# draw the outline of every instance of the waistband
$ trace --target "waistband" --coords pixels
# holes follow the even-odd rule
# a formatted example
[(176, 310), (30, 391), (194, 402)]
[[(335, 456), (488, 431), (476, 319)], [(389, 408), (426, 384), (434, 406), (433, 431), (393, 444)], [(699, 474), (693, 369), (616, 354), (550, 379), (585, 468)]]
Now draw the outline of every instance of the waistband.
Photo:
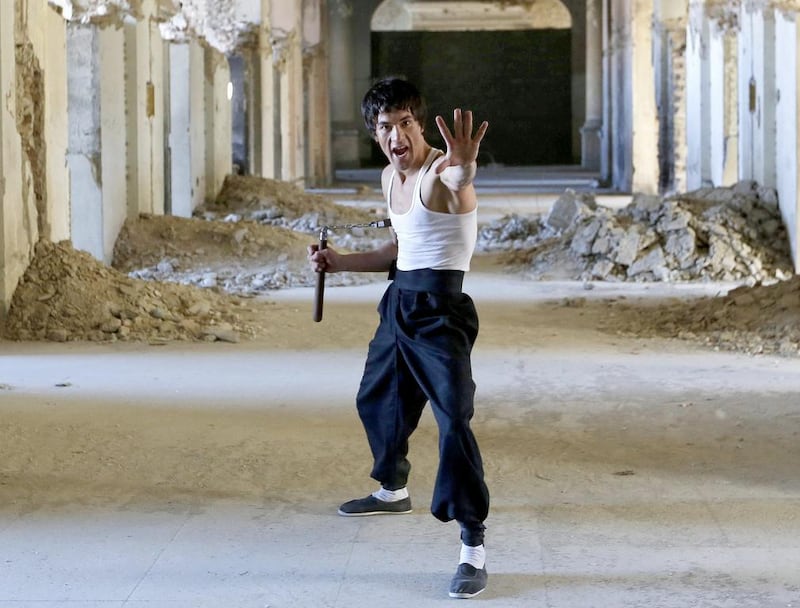
[(422, 291), (436, 293), (456, 294), (461, 293), (464, 275), (464, 271), (458, 270), (447, 270), (420, 269), (408, 271), (395, 270), (393, 278), (395, 285), (402, 289), (414, 291)]

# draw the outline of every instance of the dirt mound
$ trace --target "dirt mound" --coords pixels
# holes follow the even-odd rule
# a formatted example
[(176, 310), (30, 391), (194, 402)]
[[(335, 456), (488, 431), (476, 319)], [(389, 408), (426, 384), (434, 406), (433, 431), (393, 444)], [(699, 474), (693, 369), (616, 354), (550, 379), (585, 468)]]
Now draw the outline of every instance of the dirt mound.
[(315, 278), (307, 263), (307, 247), (313, 240), (310, 236), (281, 227), (261, 224), (251, 221), (225, 222), (167, 216), (145, 216), (125, 222), (115, 244), (112, 267), (135, 278), (172, 282), (200, 287), (218, 288), (232, 294), (253, 295), (289, 286), (310, 286)]
[(307, 192), (289, 183), (255, 176), (228, 175), (215, 201), (196, 210), (195, 215), (207, 219), (229, 218), (233, 220), (244, 219), (277, 226), (284, 226), (298, 231), (312, 233), (318, 231), (321, 226), (336, 224), (365, 223), (376, 219), (376, 215), (372, 210), (346, 206), (337, 204), (327, 197)]
[(173, 340), (238, 341), (242, 337), (254, 337), (259, 333), (257, 325), (244, 319), (250, 311), (239, 298), (187, 286), (134, 279), (106, 266), (85, 252), (75, 250), (69, 241), (54, 243), (43, 241), (37, 245), (34, 257), (14, 293), (4, 330), (6, 338), (16, 340), (46, 340), (62, 342), (79, 340), (106, 341), (120, 340), (154, 342)]
[(744, 286), (734, 289), (723, 296), (651, 306), (617, 303), (602, 324), (603, 329), (627, 336), (676, 338), (697, 342), (720, 349), (755, 354), (765, 353), (796, 357), (800, 351), (800, 275), (789, 280), (771, 285)]

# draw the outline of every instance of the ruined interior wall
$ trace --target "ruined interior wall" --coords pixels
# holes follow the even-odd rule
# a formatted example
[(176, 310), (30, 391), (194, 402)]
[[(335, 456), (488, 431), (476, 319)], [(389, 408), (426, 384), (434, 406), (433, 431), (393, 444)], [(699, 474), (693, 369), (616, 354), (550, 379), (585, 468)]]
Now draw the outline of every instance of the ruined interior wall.
[(671, 94), (670, 105), (667, 109), (669, 113), (672, 126), (673, 190), (677, 192), (686, 191), (688, 164), (688, 136), (700, 136), (700, 133), (692, 134), (687, 133), (686, 124), (686, 20), (682, 18), (675, 18), (664, 22), (666, 33), (669, 42), (670, 84)]
[(800, 45), (800, 30), (796, 16), (789, 18), (779, 12), (776, 16), (776, 57), (780, 58), (780, 69), (776, 70), (776, 86), (780, 93), (776, 109), (776, 122), (779, 127), (776, 134), (776, 185), (782, 217), (789, 235), (791, 252), (796, 271), (800, 266), (800, 244), (798, 235), (800, 231), (800, 220), (798, 212), (798, 200), (800, 196), (800, 181), (798, 177), (798, 144), (800, 137), (798, 114), (798, 101), (800, 101), (800, 63), (797, 56)]
[(24, 4), (17, 2), (2, 2), (0, 6), (0, 116), (2, 136), (0, 202), (0, 226), (2, 230), (0, 245), (0, 318), (4, 317), (17, 284), (33, 254), (33, 247), (38, 240), (43, 227), (47, 227), (47, 197), (45, 175), (43, 93), (43, 79), (41, 61), (34, 50), (28, 31), (28, 17)]

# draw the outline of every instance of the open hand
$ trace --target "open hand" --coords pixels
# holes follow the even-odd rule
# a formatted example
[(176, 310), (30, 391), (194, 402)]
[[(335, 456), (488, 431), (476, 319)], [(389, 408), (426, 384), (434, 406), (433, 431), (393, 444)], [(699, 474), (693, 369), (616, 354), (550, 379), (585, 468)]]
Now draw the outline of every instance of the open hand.
[(483, 121), (473, 137), (473, 116), (470, 110), (463, 111), (458, 107), (454, 111), (454, 121), (452, 133), (441, 116), (434, 117), (436, 124), (446, 144), (446, 153), (443, 159), (436, 168), (436, 173), (439, 174), (449, 166), (463, 166), (468, 165), (476, 161), (481, 142), (488, 128), (488, 121)]

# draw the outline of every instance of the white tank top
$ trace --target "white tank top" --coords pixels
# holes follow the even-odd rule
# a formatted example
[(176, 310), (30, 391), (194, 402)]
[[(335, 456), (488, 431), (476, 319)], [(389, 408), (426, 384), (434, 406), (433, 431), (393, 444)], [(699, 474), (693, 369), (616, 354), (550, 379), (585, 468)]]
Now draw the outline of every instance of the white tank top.
[(388, 213), (398, 240), (398, 256), (396, 266), (398, 270), (406, 271), (427, 268), (443, 270), (457, 270), (468, 271), (477, 239), (477, 208), (465, 214), (455, 214), (432, 211), (422, 203), (420, 190), (422, 179), (438, 156), (442, 154), (442, 150), (432, 149), (417, 176), (412, 195), (411, 206), (407, 212), (399, 214), (393, 212), (391, 206), (391, 195), (397, 170), (393, 171), (387, 193)]

